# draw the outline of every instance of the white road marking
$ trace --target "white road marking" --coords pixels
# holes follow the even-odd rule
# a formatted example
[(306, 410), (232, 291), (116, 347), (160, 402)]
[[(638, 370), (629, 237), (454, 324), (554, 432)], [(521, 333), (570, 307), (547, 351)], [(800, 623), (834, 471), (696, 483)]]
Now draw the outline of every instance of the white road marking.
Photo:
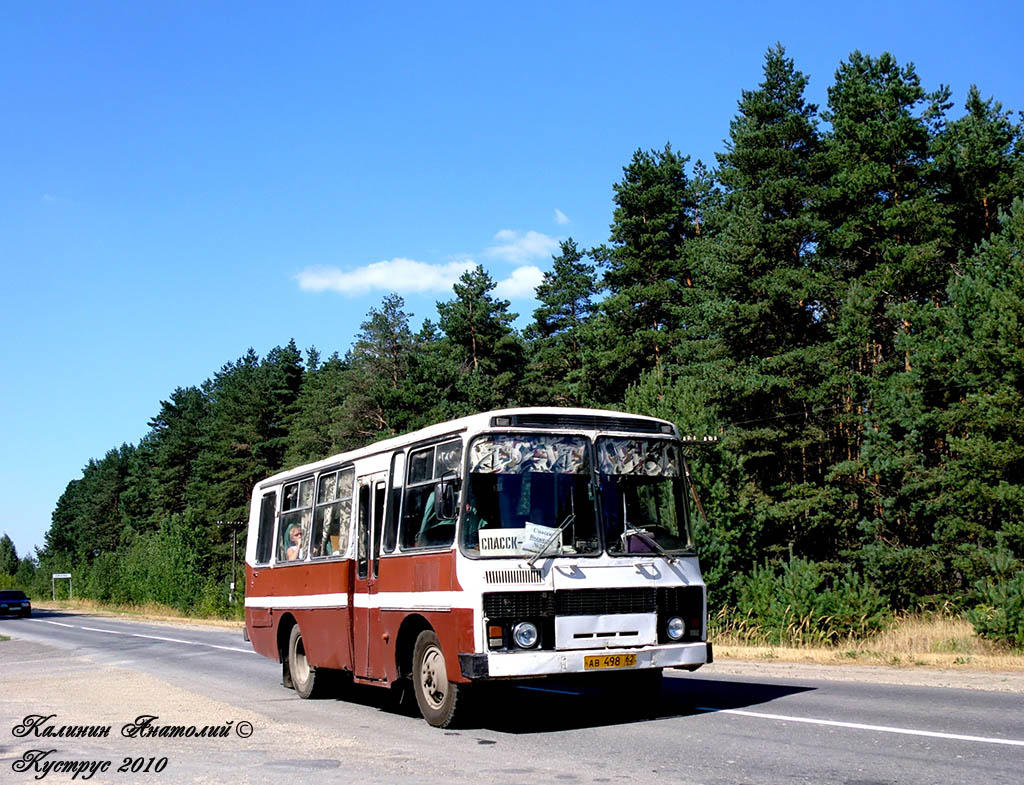
[(916, 736), (1016, 746), (1024, 746), (1024, 740), (1007, 739), (956, 734), (940, 732), (828, 720), (746, 711), (745, 710), (704, 707), (694, 707), (699, 711), (714, 713), (724, 713), (757, 718), (828, 726)]
[(195, 646), (202, 646), (216, 649), (246, 653), (255, 653), (255, 650), (199, 642), (173, 638), (97, 628), (74, 625), (39, 619), (33, 619), (33, 621), (89, 631), (147, 639), (185, 644)]

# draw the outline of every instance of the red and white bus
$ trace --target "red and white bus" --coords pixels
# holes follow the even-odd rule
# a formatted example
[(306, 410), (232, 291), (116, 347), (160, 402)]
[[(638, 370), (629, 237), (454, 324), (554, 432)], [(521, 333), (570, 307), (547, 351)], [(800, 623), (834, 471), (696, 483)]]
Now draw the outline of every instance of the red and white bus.
[(246, 552), (245, 631), (256, 651), (283, 664), (284, 683), (306, 698), (318, 690), (332, 670), (349, 672), (357, 683), (389, 686), (409, 679), (422, 714), (431, 725), (447, 727), (459, 712), (468, 685), (494, 680), (621, 671), (623, 681), (657, 686), (663, 668), (695, 669), (712, 659), (706, 636), (706, 595), (690, 530), (692, 490), (682, 442), (673, 424), (654, 418), (590, 409), (523, 408), (495, 411), (457, 419), (274, 475), (254, 487)]

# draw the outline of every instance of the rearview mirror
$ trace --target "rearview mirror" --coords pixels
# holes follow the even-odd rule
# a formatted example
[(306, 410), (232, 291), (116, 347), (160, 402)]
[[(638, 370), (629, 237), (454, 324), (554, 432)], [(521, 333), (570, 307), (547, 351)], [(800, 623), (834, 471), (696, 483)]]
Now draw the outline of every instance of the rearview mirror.
[(437, 483), (434, 490), (434, 513), (437, 520), (453, 520), (457, 515), (457, 508), (456, 491), (458, 484), (458, 476), (452, 473), (444, 475)]

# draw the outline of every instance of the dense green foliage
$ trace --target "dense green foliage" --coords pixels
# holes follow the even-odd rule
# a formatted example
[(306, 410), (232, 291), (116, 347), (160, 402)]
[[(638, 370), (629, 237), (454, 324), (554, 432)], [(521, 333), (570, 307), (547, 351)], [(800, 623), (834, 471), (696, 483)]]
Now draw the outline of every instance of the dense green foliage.
[(5, 533), (0, 539), (0, 574), (4, 575), (13, 576), (17, 569), (19, 561), (14, 543), (8, 535)]
[(828, 575), (827, 568), (821, 564), (796, 558), (782, 564), (777, 569), (769, 566), (755, 567), (750, 574), (738, 578), (738, 607), (742, 610), (734, 624), (749, 637), (773, 644), (788, 643), (835, 644), (852, 637), (864, 637), (881, 630), (891, 617), (887, 603), (876, 587), (849, 569), (837, 576)]
[(998, 549), (987, 556), (993, 573), (975, 584), (973, 598), (977, 602), (966, 614), (981, 635), (1024, 649), (1024, 561), (1015, 558), (1006, 549)]
[(566, 239), (537, 292), (539, 305), (522, 333), (484, 268), (468, 271), (416, 333), (399, 297), (391, 294), (369, 314), (344, 357), (286, 346), (228, 363), (199, 387), (178, 388), (162, 403), (146, 438), (90, 462), (59, 498), (39, 561), (49, 571), (75, 569), (84, 593), (100, 598), (211, 608), (225, 606), (233, 528), (217, 522), (242, 520), (253, 483), (274, 471), (450, 417), (509, 404), (586, 405), (619, 408), (671, 418), (686, 433), (718, 435), (720, 440), (693, 455), (709, 523), (699, 523), (698, 536), (712, 607), (734, 607), (739, 618), (770, 631), (768, 637), (828, 641), (877, 629), (892, 611), (941, 602), (968, 609), (982, 633), (1023, 646), (1020, 609), (1024, 552), (1024, 191), (1024, 131), (1009, 112), (973, 87), (956, 119), (947, 89), (926, 90), (911, 64), (855, 52), (839, 66), (823, 110), (805, 101), (806, 78), (778, 45), (766, 54), (763, 82), (742, 94), (715, 171), (672, 149), (637, 150), (614, 186), (608, 242), (589, 251)]

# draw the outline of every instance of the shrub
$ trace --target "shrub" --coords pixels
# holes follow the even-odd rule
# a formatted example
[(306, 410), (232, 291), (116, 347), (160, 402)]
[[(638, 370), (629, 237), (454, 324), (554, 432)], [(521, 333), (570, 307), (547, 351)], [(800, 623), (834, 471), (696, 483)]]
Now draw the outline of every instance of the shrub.
[(102, 602), (135, 605), (151, 603), (173, 607), (182, 612), (187, 612), (202, 601), (206, 580), (201, 571), (200, 548), (202, 542), (198, 527), (184, 516), (171, 515), (156, 532), (137, 534), (116, 553), (100, 553), (91, 564), (75, 572), (76, 594)]
[(756, 567), (750, 574), (739, 579), (737, 616), (732, 626), (743, 630), (745, 637), (759, 639), (772, 644), (836, 644), (846, 639), (866, 637), (885, 628), (893, 618), (885, 600), (874, 585), (850, 570), (838, 576), (830, 576), (819, 564), (795, 557), (782, 565)]
[(990, 578), (979, 580), (975, 585), (972, 597), (976, 604), (974, 608), (968, 610), (966, 616), (980, 636), (1005, 643), (1019, 649), (1024, 649), (1024, 570), (1021, 563), (1007, 549), (998, 549), (988, 557), (993, 574)]
[(195, 615), (208, 618), (218, 617), (223, 618), (229, 616), (230, 608), (228, 600), (228, 587), (224, 582), (208, 579), (204, 584), (201, 592), (194, 606)]
[(1024, 574), (1020, 574), (1011, 579), (999, 582), (979, 581), (975, 589), (975, 596), (979, 602), (977, 606), (967, 611), (967, 617), (979, 635), (989, 639), (1006, 643), (1018, 649), (1024, 649)]
[(892, 608), (905, 610), (921, 606), (938, 604), (938, 598), (948, 596), (950, 591), (949, 578), (950, 571), (944, 559), (945, 555), (937, 547), (921, 548), (910, 547), (895, 548), (880, 544), (871, 544), (864, 547), (857, 555), (866, 576), (884, 592)]
[(119, 592), (119, 572), (120, 560), (115, 553), (103, 553), (98, 555), (89, 567), (80, 571), (75, 577), (80, 581), (76, 587), (78, 595), (102, 602), (113, 601)]

